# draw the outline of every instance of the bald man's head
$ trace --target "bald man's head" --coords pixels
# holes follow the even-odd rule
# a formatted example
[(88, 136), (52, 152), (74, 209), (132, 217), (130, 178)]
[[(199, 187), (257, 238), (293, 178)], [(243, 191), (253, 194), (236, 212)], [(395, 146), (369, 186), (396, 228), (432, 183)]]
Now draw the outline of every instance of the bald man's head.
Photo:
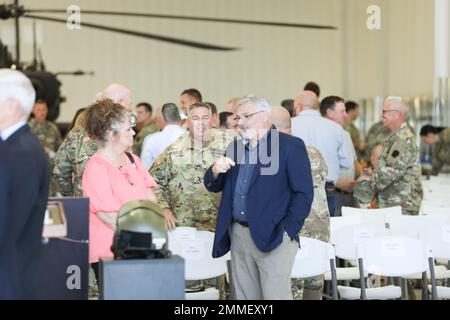
[(131, 112), (132, 111), (131, 98), (131, 93), (130, 89), (125, 86), (121, 84), (115, 83), (109, 85), (102, 91), (101, 95), (101, 99), (109, 99), (116, 103), (120, 104), (121, 105)]
[(272, 115), (271, 113), (272, 121), (273, 125), (281, 132), (289, 134), (291, 134), (291, 117), (289, 113), (285, 108), (280, 106), (277, 106), (272, 108)]
[(298, 115), (301, 111), (313, 109), (318, 109), (319, 103), (317, 95), (312, 91), (310, 91), (306, 90), (306, 91), (301, 92), (296, 98), (294, 102), (294, 111), (295, 115)]

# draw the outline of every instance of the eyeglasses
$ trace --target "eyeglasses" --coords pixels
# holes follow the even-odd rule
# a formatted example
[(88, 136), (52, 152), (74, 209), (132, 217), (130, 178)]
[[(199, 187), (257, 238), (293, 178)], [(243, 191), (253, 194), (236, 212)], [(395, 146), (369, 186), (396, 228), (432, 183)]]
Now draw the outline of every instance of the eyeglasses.
[(389, 109), (387, 110), (382, 110), (382, 114), (389, 112), (396, 112), (394, 111), (398, 112), (400, 111), (393, 109)]
[(245, 114), (241, 116), (237, 115), (235, 117), (235, 121), (243, 120), (244, 121), (248, 120), (249, 118), (259, 113), (264, 112), (261, 110), (259, 111), (258, 111), (248, 115), (249, 114)]

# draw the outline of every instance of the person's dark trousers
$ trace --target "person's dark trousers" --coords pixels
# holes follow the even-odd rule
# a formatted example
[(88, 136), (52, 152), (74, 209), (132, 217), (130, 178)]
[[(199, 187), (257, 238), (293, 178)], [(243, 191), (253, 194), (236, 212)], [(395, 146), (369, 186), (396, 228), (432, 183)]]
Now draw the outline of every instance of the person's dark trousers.
[(335, 193), (332, 194), (327, 192), (327, 201), (330, 214), (330, 217), (334, 217), (335, 215)]
[(98, 285), (99, 275), (99, 263), (97, 262), (95, 263), (91, 263), (91, 266), (94, 272), (96, 282)]
[(342, 216), (342, 207), (351, 207), (356, 208), (357, 206), (352, 193), (345, 192), (338, 189), (336, 189), (335, 205), (335, 209), (334, 216)]

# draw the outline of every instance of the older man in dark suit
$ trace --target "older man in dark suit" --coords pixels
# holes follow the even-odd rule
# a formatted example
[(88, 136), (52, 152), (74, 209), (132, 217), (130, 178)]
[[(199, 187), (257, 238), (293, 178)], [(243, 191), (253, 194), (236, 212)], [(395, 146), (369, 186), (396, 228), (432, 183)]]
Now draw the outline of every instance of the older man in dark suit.
[(38, 281), (43, 223), (48, 196), (49, 180), (49, 164), (43, 148), (36, 137), (32, 134), (26, 122), (35, 101), (35, 92), (29, 79), (21, 72), (8, 69), (0, 69), (0, 135), (6, 146), (6, 151), (14, 164), (11, 173), (12, 184), (10, 191), (8, 215), (11, 243), (14, 254), (14, 272), (8, 276), (14, 281), (14, 298), (21, 299), (37, 299), (39, 287)]
[(290, 287), (290, 277), (294, 261), (299, 245), (299, 232), (310, 211), (313, 198), (313, 188), (310, 163), (304, 143), (301, 139), (279, 132), (271, 125), (271, 105), (263, 98), (249, 95), (238, 102), (236, 115), (240, 133), (243, 138), (230, 144), (224, 157), (220, 159), (206, 172), (204, 182), (207, 189), (212, 192), (223, 192), (217, 224), (213, 250), (213, 257), (219, 257), (225, 254), (231, 249), (233, 280), (237, 298), (257, 300), (264, 299), (292, 299)]
[(12, 281), (11, 275), (14, 271), (14, 255), (13, 257), (14, 252), (11, 243), (10, 227), (11, 223), (10, 200), (12, 183), (11, 174), (12, 166), (8, 154), (6, 145), (0, 138), (0, 285), (0, 300), (10, 299), (14, 299), (14, 281)]

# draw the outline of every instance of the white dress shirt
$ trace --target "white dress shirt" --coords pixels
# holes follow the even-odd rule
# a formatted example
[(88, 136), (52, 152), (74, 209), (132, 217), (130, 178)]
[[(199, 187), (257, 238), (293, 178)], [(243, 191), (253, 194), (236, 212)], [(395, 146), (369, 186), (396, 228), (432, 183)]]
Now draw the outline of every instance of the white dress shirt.
[(328, 119), (322, 117), (317, 110), (305, 110), (292, 119), (292, 135), (302, 139), (306, 145), (310, 145), (318, 149), (324, 158), (328, 168), (328, 172), (327, 181), (335, 183), (338, 178), (341, 171), (352, 168), (354, 164), (354, 159), (352, 149), (345, 142), (345, 131), (340, 125)]
[(187, 131), (178, 125), (170, 124), (165, 126), (163, 130), (160, 132), (149, 135), (144, 139), (141, 155), (140, 154), (141, 161), (144, 167), (148, 170), (151, 168), (154, 162), (157, 158), (163, 151), (180, 137), (180, 136)]
[(26, 124), (26, 121), (20, 121), (15, 124), (9, 127), (2, 131), (0, 135), (2, 140), (5, 141), (12, 135), (17, 131), (23, 126)]

